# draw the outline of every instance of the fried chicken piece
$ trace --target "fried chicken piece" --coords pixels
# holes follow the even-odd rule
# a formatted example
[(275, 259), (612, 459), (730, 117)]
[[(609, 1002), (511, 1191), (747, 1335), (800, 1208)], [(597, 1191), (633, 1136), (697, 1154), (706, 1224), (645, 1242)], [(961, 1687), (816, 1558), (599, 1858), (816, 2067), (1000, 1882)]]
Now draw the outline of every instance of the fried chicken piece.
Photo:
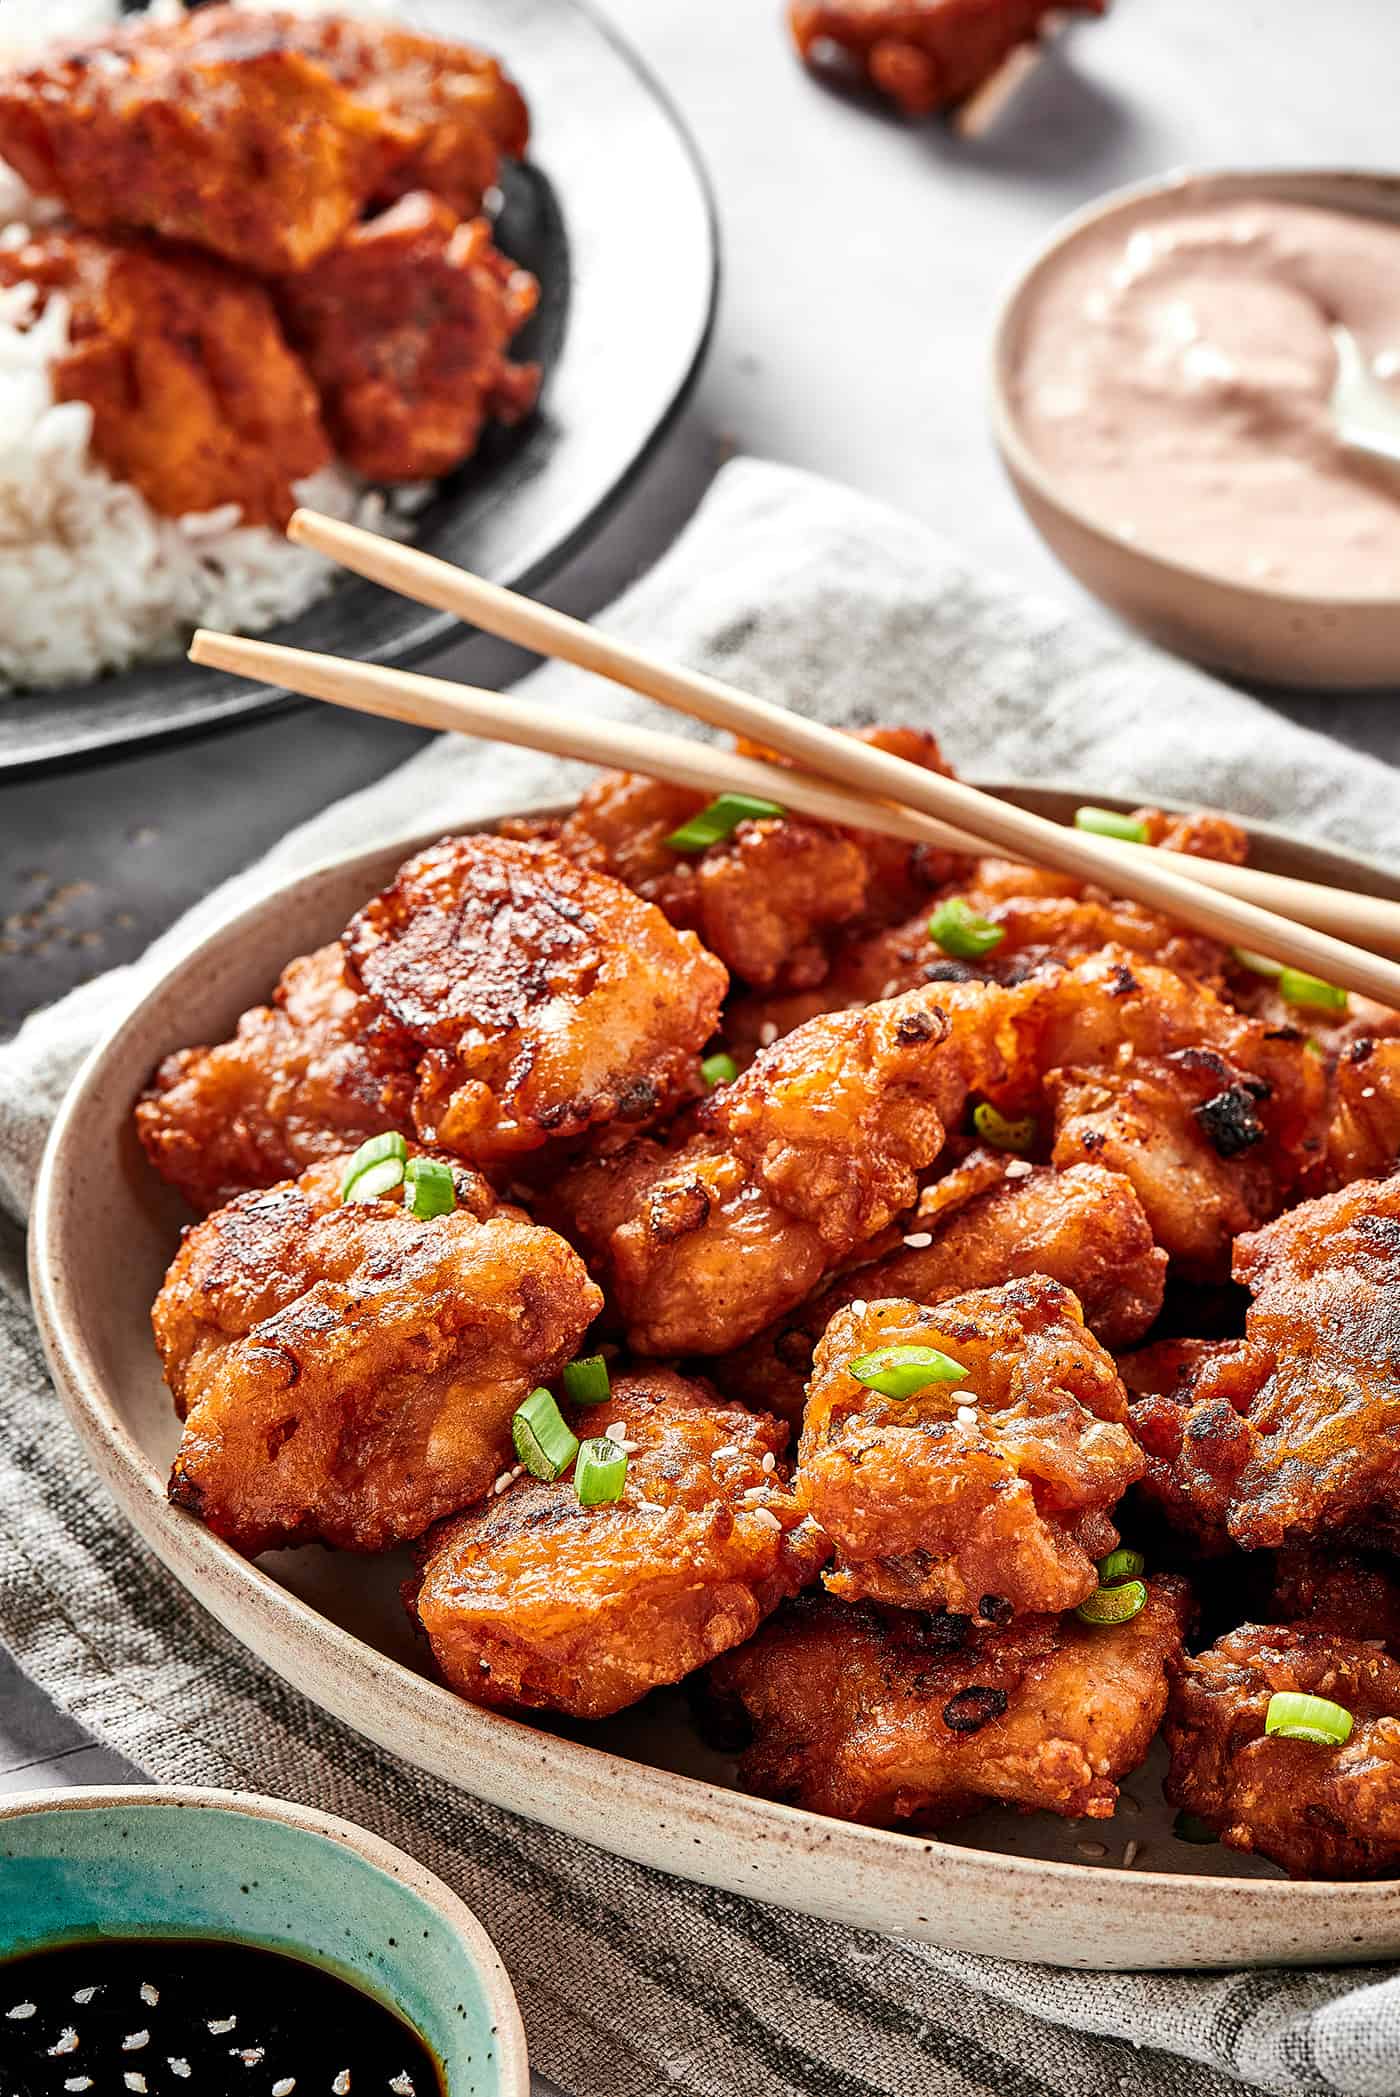
[(288, 335), (316, 382), (337, 452), (356, 471), (377, 481), (432, 479), (448, 473), (473, 454), (488, 419), (514, 425), (530, 411), (539, 390), (539, 367), (510, 362), (506, 348), (537, 304), (538, 284), (494, 246), (486, 219), (465, 222), (440, 198), (418, 190), (348, 232), (339, 244), (308, 269), (280, 280), (275, 294)]
[(1150, 1515), (1165, 1548), (1196, 1558), (1220, 1558), (1234, 1548), (1227, 1523), (1234, 1480), (1250, 1449), (1250, 1432), (1243, 1418), (1268, 1370), (1268, 1358), (1242, 1340), (1208, 1341), (1167, 1340), (1119, 1359), (1119, 1371), (1130, 1396), (1129, 1419), (1147, 1465), (1134, 1490), (1134, 1503)]
[(1332, 1073), (1331, 1114), (1327, 1136), (1326, 1177), (1332, 1187), (1344, 1187), (1359, 1178), (1385, 1177), (1400, 1165), (1400, 1039), (1362, 1036), (1343, 1050)]
[(583, 1162), (561, 1176), (551, 1194), (566, 1229), (583, 1247), (627, 1325), (633, 1350), (654, 1355), (726, 1353), (810, 1293), (819, 1280), (912, 1203), (920, 1172), (940, 1153), (947, 1121), (958, 1118), (969, 1089), (1012, 1097), (1024, 1079), (1025, 1043), (1039, 989), (972, 985), (930, 989), (866, 1009), (821, 1016), (761, 1054), (740, 1079), (714, 1092), (672, 1146), (650, 1141)]
[(358, 1551), (380, 1551), (420, 1535), (432, 1522), (480, 1497), (510, 1460), (510, 1419), (523, 1397), (569, 1361), (603, 1300), (577, 1256), (561, 1239), (510, 1209), (494, 1209), (490, 1190), (477, 1174), (457, 1168), (458, 1207), (429, 1221), (415, 1218), (397, 1191), (378, 1202), (341, 1201), (341, 1157), (310, 1167), (299, 1179), (236, 1199), (188, 1232), (152, 1310), (157, 1346), (185, 1428), (168, 1492), (245, 1555), (315, 1540)]
[[(1044, 18), (1053, 11), (1048, 0), (789, 0), (789, 23), (801, 58), (814, 71), (859, 79), (911, 118), (921, 118), (966, 99), (996, 72), (1016, 46), (1034, 41)], [(1078, 13), (1103, 14), (1108, 0), (1068, 0)]]
[(188, 1048), (166, 1057), (134, 1111), (138, 1134), (153, 1168), (204, 1213), (241, 1194), (295, 1176), (310, 1164), (354, 1148), (369, 1136), (388, 1130), (411, 1131), (413, 1071), (407, 1050), (378, 1019), (374, 1008), (348, 980), (338, 943), (292, 961), (282, 974), (270, 1004), (245, 1012), (232, 1040), (215, 1046)]
[(1089, 1331), (1109, 1349), (1129, 1346), (1142, 1337), (1161, 1310), (1166, 1257), (1155, 1245), (1139, 1200), (1126, 1178), (1095, 1165), (1078, 1165), (1063, 1173), (1037, 1167), (1009, 1175), (1005, 1158), (981, 1151), (950, 1178), (965, 1177), (972, 1191), (965, 1201), (944, 1204), (932, 1222), (916, 1211), (909, 1233), (873, 1262), (858, 1266), (716, 1366), (725, 1390), (800, 1423), (814, 1347), (837, 1311), (857, 1299), (905, 1298), (931, 1308), (965, 1292), (1038, 1273), (1060, 1282), (1078, 1298)]
[(28, 282), (36, 288), (36, 311), (56, 292), (68, 299), (70, 345), (50, 367), (55, 400), (84, 402), (92, 409), (92, 451), (114, 476), (137, 487), (156, 511), (175, 516), (236, 503), (246, 524), (283, 524), (295, 503), (292, 483), (326, 465), (331, 453), (311, 379), (282, 336), (273, 305), (264, 289), (221, 264), (183, 249), (143, 240), (109, 239), (47, 227), (18, 248), (0, 250), (0, 285)]
[(1190, 1604), (1186, 1584), (1167, 1575), (1149, 1579), (1147, 1604), (1134, 1619), (1116, 1626), (1087, 1626), (1074, 1616), (1022, 1618), (1001, 1630), (970, 1630), (966, 1619), (842, 1604), (824, 1595), (805, 1596), (776, 1614), (750, 1642), (713, 1663), (704, 1684), (715, 1714), (752, 1739), (738, 1761), (741, 1785), (763, 1796), (866, 1825), (937, 1829), (993, 1801), (1072, 1817), (1106, 1818), (1114, 1812), (1118, 1781), (1142, 1762), (1167, 1702), (1167, 1670), (1180, 1655)]
[[(1171, 1757), (1167, 1799), (1209, 1823), (1228, 1847), (1270, 1858), (1295, 1877), (1358, 1878), (1381, 1876), (1400, 1867), (1400, 1664), (1364, 1640), (1332, 1628), (1245, 1624), (1178, 1668), (1164, 1730)], [(1344, 1745), (1323, 1745), (1264, 1733), (1271, 1695), (1283, 1691), (1315, 1695), (1341, 1705), (1353, 1716), (1352, 1730)]]
[[(834, 1545), (838, 1565), (825, 1584), (847, 1600), (866, 1598), (900, 1607), (945, 1608), (996, 1624), (1012, 1613), (1051, 1613), (1074, 1607), (1096, 1589), (1096, 1562), (1118, 1542), (1109, 1514), (1144, 1466), (1127, 1425), (1127, 1403), (1112, 1360), (1085, 1329), (1077, 1300), (1060, 1284), (1035, 1276), (953, 1298), (933, 1310), (905, 1300), (859, 1301), (837, 1313), (816, 1349), (794, 1489)], [(893, 1397), (866, 1386), (851, 1371), (851, 1362), (890, 1346), (934, 1347), (965, 1367), (966, 1381), (929, 1383), (911, 1397)]]
[(419, 1059), (412, 1115), (423, 1139), (479, 1162), (498, 1160), (615, 1120), (645, 1124), (697, 1087), (697, 1055), (715, 1027), (727, 980), (723, 966), (688, 932), (676, 933), (660, 912), (613, 879), (578, 866), (549, 846), (478, 835), (446, 839), (407, 861), (386, 889), (355, 916), (342, 938), (352, 978), (395, 1031), (415, 1044)]
[(776, 1469), (764, 1472), (764, 1458), (780, 1456), (788, 1435), (783, 1423), (725, 1406), (710, 1387), (660, 1369), (615, 1380), (606, 1410), (634, 1445), (619, 1502), (582, 1506), (571, 1481), (521, 1480), (484, 1506), (447, 1523), (426, 1540), (415, 1607), (446, 1682), (473, 1702), (508, 1708), (552, 1709), (583, 1718), (601, 1718), (688, 1673), (749, 1636), (771, 1609), (814, 1579), (828, 1549)]
[(1305, 1624), (1309, 1629), (1332, 1631), (1350, 1639), (1371, 1643), (1378, 1642), (1395, 1658), (1400, 1657), (1400, 1588), (1393, 1561), (1313, 1546), (1279, 1552), (1275, 1562), (1268, 1614), (1272, 1622)]

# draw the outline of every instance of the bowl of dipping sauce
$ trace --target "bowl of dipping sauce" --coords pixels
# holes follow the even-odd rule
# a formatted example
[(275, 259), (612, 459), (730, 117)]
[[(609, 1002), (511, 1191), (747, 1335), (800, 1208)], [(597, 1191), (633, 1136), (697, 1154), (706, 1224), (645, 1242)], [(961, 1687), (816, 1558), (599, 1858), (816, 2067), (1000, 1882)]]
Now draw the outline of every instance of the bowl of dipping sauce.
[(1374, 374), (1400, 402), (1400, 176), (1342, 170), (1185, 173), (1117, 192), (1062, 225), (1011, 289), (995, 326), (991, 415), (1001, 456), (1026, 511), (1054, 552), (1087, 588), (1166, 648), (1251, 679), (1301, 687), (1362, 688), (1400, 682), (1400, 473), (1341, 445), (1328, 407), (1337, 369), (1331, 326), (1349, 326)]
[(509, 1980), (483, 1928), (451, 1890), (400, 1851), (349, 1824), (300, 1807), (242, 1793), (152, 1788), (48, 1791), (7, 1799), (0, 1809), (0, 2087), (8, 2097), (164, 2097), (187, 2088), (196, 2097), (246, 2091), (248, 2097), (529, 2097), (525, 2041)]

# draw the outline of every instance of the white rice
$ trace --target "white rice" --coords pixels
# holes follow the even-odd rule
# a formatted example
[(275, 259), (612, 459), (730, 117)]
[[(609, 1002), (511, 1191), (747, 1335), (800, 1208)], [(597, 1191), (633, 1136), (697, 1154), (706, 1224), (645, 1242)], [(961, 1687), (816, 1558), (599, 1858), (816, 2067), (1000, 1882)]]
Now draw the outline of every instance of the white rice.
[[(40, 314), (33, 286), (0, 287), (0, 693), (87, 682), (101, 673), (180, 653), (196, 625), (253, 632), (292, 618), (333, 587), (338, 571), (320, 556), (293, 546), (268, 526), (242, 526), (236, 504), (172, 519), (158, 514), (135, 488), (114, 478), (90, 453), (92, 411), (83, 403), (54, 401), (50, 366), (68, 347), (69, 303), (55, 293)], [(116, 0), (2, 0), (0, 61), (25, 57), (57, 35), (79, 34), (113, 19)], [(384, 529), (412, 514), (430, 491), (424, 487), (396, 489), (390, 501), (336, 464), (295, 485), (297, 499), (333, 515)], [(0, 161), (0, 246), (22, 247), (32, 229), (60, 214), (26, 192), (13, 172)]]

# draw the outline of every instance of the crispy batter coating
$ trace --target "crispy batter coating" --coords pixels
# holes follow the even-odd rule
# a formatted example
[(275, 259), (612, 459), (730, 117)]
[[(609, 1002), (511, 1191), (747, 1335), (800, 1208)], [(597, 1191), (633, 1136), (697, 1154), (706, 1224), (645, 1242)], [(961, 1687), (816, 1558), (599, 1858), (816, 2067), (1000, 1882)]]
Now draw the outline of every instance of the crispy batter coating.
[(406, 1047), (379, 1023), (375, 1010), (347, 979), (341, 947), (337, 943), (288, 964), (270, 1003), (243, 1014), (233, 1040), (214, 1046), (185, 1049), (165, 1058), (135, 1110), (136, 1129), (151, 1164), (199, 1211), (206, 1212), (249, 1190), (268, 1187), (385, 1130), (410, 1131), (413, 1074)]
[[(836, 1314), (816, 1350), (794, 1481), (798, 1495), (833, 1543), (838, 1562), (826, 1585), (848, 1600), (867, 1598), (901, 1607), (948, 1609), (997, 1623), (1013, 1613), (1057, 1612), (1075, 1606), (1097, 1587), (1096, 1563), (1118, 1540), (1108, 1514), (1142, 1470), (1142, 1459), (1128, 1427), (1126, 1398), (1111, 1358), (1085, 1330), (1076, 1298), (1058, 1284), (1038, 1276), (952, 1298), (933, 1310), (905, 1300), (858, 1301)], [(890, 1397), (859, 1382), (848, 1365), (873, 1350), (905, 1345), (935, 1348), (965, 1367), (965, 1381), (931, 1383), (911, 1397)]]
[(1341, 1052), (1332, 1075), (1331, 1117), (1327, 1136), (1326, 1178), (1333, 1187), (1342, 1187), (1359, 1178), (1387, 1177), (1400, 1163), (1400, 1038), (1366, 1036), (1354, 1040)]
[[(623, 1422), (632, 1451), (620, 1502), (583, 1507), (569, 1479), (549, 1484), (524, 1478), (485, 1506), (449, 1522), (426, 1541), (415, 1607), (448, 1684), (476, 1703), (601, 1718), (682, 1677), (750, 1635), (771, 1609), (814, 1579), (828, 1548), (798, 1507), (781, 1473), (763, 1471), (764, 1456), (780, 1456), (788, 1435), (783, 1423), (725, 1406), (709, 1386), (661, 1370), (618, 1378), (606, 1407), (607, 1423)], [(599, 1432), (590, 1418), (579, 1433)]]
[(1221, 1557), (1234, 1548), (1227, 1520), (1234, 1482), (1252, 1443), (1243, 1417), (1268, 1369), (1268, 1357), (1242, 1340), (1207, 1341), (1167, 1340), (1120, 1359), (1119, 1370), (1131, 1398), (1129, 1417), (1147, 1466), (1134, 1491), (1135, 1503), (1150, 1514), (1169, 1548), (1193, 1558)]
[[(970, 1188), (963, 1200), (944, 1201), (933, 1219), (915, 1211), (907, 1234), (877, 1259), (850, 1271), (717, 1366), (724, 1387), (746, 1401), (800, 1422), (814, 1347), (836, 1311), (856, 1299), (905, 1298), (926, 1306), (1031, 1274), (1043, 1274), (1067, 1287), (1080, 1301), (1087, 1327), (1107, 1348), (1126, 1347), (1141, 1339), (1161, 1310), (1166, 1257), (1155, 1245), (1138, 1197), (1125, 1177), (1096, 1165), (1078, 1165), (1061, 1174), (1039, 1166), (1007, 1176), (1007, 1160), (980, 1151), (948, 1177)], [(948, 1179), (929, 1192), (946, 1196)]]
[(1190, 1596), (1183, 1582), (1159, 1575), (1148, 1581), (1148, 1602), (1135, 1619), (1117, 1626), (1089, 1627), (1073, 1616), (1023, 1618), (1000, 1630), (970, 1630), (965, 1619), (846, 1605), (825, 1596), (805, 1596), (773, 1617), (749, 1643), (714, 1663), (705, 1680), (717, 1714), (752, 1737), (738, 1764), (741, 1784), (760, 1795), (866, 1825), (937, 1828), (995, 1801), (1077, 1817), (1106, 1818), (1114, 1811), (1118, 1781), (1143, 1760), (1167, 1700), (1167, 1669), (1180, 1655)]
[[(1172, 1757), (1166, 1797), (1210, 1824), (1228, 1847), (1268, 1857), (1297, 1877), (1371, 1878), (1400, 1868), (1400, 1666), (1373, 1644), (1334, 1629), (1296, 1625), (1279, 1628), (1246, 1623), (1194, 1658), (1180, 1662), (1163, 1731)], [(1342, 1705), (1354, 1717), (1351, 1735), (1338, 1747), (1265, 1734), (1269, 1698), (1281, 1690), (1316, 1695)]]
[(1380, 1641), (1393, 1658), (1400, 1657), (1400, 1588), (1393, 1560), (1311, 1545), (1280, 1552), (1275, 1559), (1268, 1615), (1272, 1622), (1305, 1624), (1312, 1629), (1328, 1629), (1354, 1640)]
[(288, 336), (315, 380), (338, 455), (359, 472), (381, 482), (444, 476), (474, 452), (488, 419), (514, 424), (532, 408), (540, 385), (538, 366), (511, 363), (506, 349), (537, 303), (537, 281), (494, 247), (486, 219), (462, 221), (448, 204), (424, 191), (414, 191), (374, 218), (353, 226), (339, 244), (307, 270), (280, 280), (275, 292)]
[(697, 1113), (695, 1130), (671, 1148), (652, 1141), (587, 1161), (561, 1176), (552, 1197), (626, 1321), (631, 1347), (642, 1354), (725, 1353), (801, 1300), (827, 1272), (911, 1205), (920, 1173), (942, 1148), (945, 1123), (959, 1115), (969, 1090), (1012, 1093), (1024, 1081), (1025, 1041), (1039, 989), (956, 985), (928, 989), (861, 1010), (820, 1016), (761, 1054), (739, 1080), (715, 1092)]
[(245, 524), (284, 524), (294, 504), (293, 483), (328, 462), (330, 450), (311, 378), (284, 339), (266, 290), (210, 258), (159, 243), (45, 228), (18, 249), (0, 250), (0, 285), (25, 282), (35, 285), (40, 305), (60, 291), (70, 306), (70, 346), (52, 365), (54, 398), (85, 402), (92, 410), (92, 450), (113, 475), (136, 486), (156, 510), (171, 516), (238, 504)]
[[(907, 117), (920, 118), (966, 99), (994, 73), (1014, 48), (1035, 38), (1044, 17), (1053, 11), (1048, 0), (789, 0), (789, 23), (802, 60), (815, 70), (858, 79), (894, 103)], [(1075, 11), (1101, 15), (1108, 0), (1068, 0)]]
[(481, 1496), (510, 1459), (509, 1422), (520, 1399), (569, 1360), (602, 1301), (576, 1254), (558, 1237), (508, 1209), (493, 1210), (490, 1191), (476, 1173), (460, 1170), (458, 1208), (428, 1221), (415, 1218), (397, 1194), (375, 1202), (340, 1202), (341, 1158), (310, 1167), (300, 1179), (239, 1198), (188, 1232), (152, 1310), (157, 1346), (185, 1428), (169, 1494), (245, 1554), (316, 1540), (359, 1551), (380, 1551), (419, 1535), (433, 1522)]
[(479, 836), (448, 838), (406, 862), (388, 888), (353, 918), (342, 940), (352, 976), (384, 1017), (420, 1050), (413, 1116), (422, 1138), (478, 1162), (500, 1159), (614, 1120), (645, 1124), (695, 1088), (698, 1054), (715, 1026), (727, 982), (724, 967), (689, 933), (676, 933), (660, 912), (611, 878), (579, 866), (548, 845)]

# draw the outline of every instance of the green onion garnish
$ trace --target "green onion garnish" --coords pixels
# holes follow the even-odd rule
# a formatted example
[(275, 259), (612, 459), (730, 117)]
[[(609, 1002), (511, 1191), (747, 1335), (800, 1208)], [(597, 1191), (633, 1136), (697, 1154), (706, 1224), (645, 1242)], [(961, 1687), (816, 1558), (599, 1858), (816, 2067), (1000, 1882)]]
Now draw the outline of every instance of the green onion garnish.
[(1348, 1004), (1348, 994), (1345, 989), (1297, 969), (1286, 967), (1279, 972), (1278, 988), (1285, 1001), (1300, 1006), (1327, 1010), (1346, 1011)]
[(1098, 1626), (1117, 1625), (1131, 1620), (1144, 1608), (1147, 1598), (1147, 1590), (1141, 1579), (1133, 1579), (1119, 1585), (1101, 1586), (1078, 1606), (1076, 1613), (1086, 1623)]
[(1120, 1547), (1110, 1553), (1098, 1563), (1098, 1573), (1101, 1586), (1107, 1586), (1140, 1576), (1145, 1571), (1145, 1561), (1142, 1554), (1134, 1550)]
[(616, 1442), (607, 1437), (596, 1437), (584, 1441), (579, 1449), (574, 1475), (575, 1490), (580, 1504), (590, 1506), (616, 1502), (621, 1498), (628, 1467), (628, 1457)]
[(730, 835), (742, 821), (766, 818), (780, 818), (786, 813), (782, 807), (769, 801), (739, 793), (727, 793), (721, 795), (664, 839), (666, 846), (676, 852), (693, 854), (702, 852)]
[(404, 1170), (405, 1205), (417, 1219), (426, 1220), (454, 1212), (456, 1205), (455, 1186), (451, 1169), (441, 1161), (420, 1156), (409, 1160)]
[(972, 1117), (974, 1128), (983, 1141), (994, 1149), (1021, 1154), (1030, 1150), (1036, 1141), (1037, 1123), (1033, 1116), (1016, 1119), (1005, 1118), (990, 1102), (981, 1102), (974, 1109)]
[(1141, 844), (1148, 843), (1147, 824), (1120, 813), (1093, 806), (1083, 806), (1076, 810), (1074, 821), (1077, 828), (1100, 835)]
[(402, 1133), (385, 1132), (362, 1143), (349, 1160), (341, 1180), (341, 1202), (376, 1200), (403, 1182), (408, 1147)]
[(512, 1437), (517, 1457), (531, 1475), (542, 1480), (556, 1480), (569, 1466), (578, 1454), (579, 1443), (563, 1419), (553, 1396), (546, 1388), (538, 1387), (529, 1394), (512, 1417)]
[(738, 1074), (738, 1067), (732, 1056), (725, 1052), (717, 1052), (702, 1059), (700, 1066), (701, 1076), (707, 1086), (712, 1089), (716, 1086), (734, 1081)]
[(605, 1402), (611, 1395), (610, 1377), (606, 1361), (601, 1354), (573, 1360), (564, 1367), (562, 1378), (566, 1395), (575, 1404), (589, 1406)]
[(1233, 957), (1239, 964), (1248, 970), (1261, 976), (1277, 978), (1283, 973), (1283, 964), (1253, 950), (1235, 947), (1230, 950)]
[(852, 1359), (847, 1365), (850, 1374), (860, 1383), (883, 1394), (898, 1398), (912, 1396), (930, 1384), (962, 1381), (968, 1373), (966, 1368), (941, 1351), (930, 1347), (914, 1345), (890, 1345)]
[(1328, 1699), (1297, 1692), (1276, 1692), (1271, 1696), (1265, 1718), (1265, 1735), (1278, 1736), (1324, 1745), (1341, 1745), (1349, 1738), (1353, 1727), (1353, 1715), (1344, 1707)]
[(928, 935), (944, 952), (956, 958), (970, 960), (984, 956), (1004, 940), (1005, 930), (972, 910), (962, 897), (950, 897), (941, 902), (928, 921)]
[(1214, 1844), (1218, 1839), (1215, 1830), (1199, 1816), (1183, 1810), (1176, 1815), (1173, 1825), (1173, 1835), (1180, 1840), (1197, 1845)]

